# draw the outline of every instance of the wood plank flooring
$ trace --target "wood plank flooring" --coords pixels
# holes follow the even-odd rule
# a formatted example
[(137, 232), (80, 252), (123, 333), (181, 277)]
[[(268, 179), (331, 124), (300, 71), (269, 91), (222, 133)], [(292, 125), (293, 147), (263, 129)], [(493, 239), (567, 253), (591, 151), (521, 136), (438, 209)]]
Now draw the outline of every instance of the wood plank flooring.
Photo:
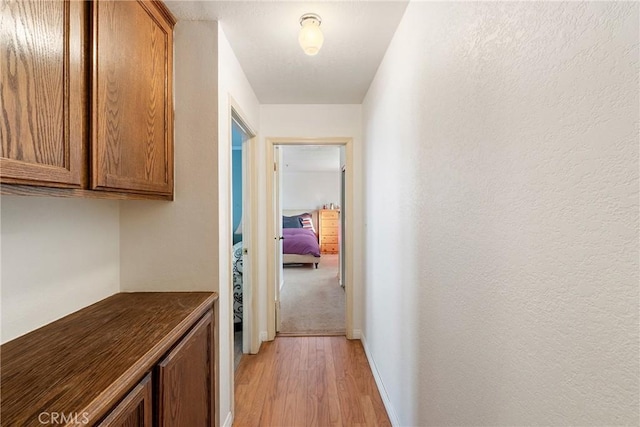
[(360, 341), (350, 341), (343, 337), (278, 337), (272, 342), (264, 342), (258, 355), (244, 355), (236, 372), (235, 387), (235, 427), (267, 426), (280, 427), (319, 426), (391, 426)]

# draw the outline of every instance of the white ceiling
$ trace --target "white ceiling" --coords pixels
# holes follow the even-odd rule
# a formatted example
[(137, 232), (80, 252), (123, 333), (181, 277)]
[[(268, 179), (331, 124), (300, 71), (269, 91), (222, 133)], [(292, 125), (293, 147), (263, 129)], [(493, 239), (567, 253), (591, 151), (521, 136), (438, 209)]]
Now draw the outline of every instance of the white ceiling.
[(340, 155), (341, 147), (319, 146), (283, 146), (280, 148), (283, 152), (281, 169), (285, 172), (335, 172), (340, 171), (341, 167), (340, 162)]
[[(179, 20), (218, 20), (261, 104), (361, 104), (407, 5), (408, 1), (324, 1), (320, 2), (280, 1), (201, 1), (167, 0), (166, 4)], [(318, 13), (322, 19), (321, 29), (325, 37), (324, 43), (319, 53), (313, 57), (305, 55), (298, 44), (299, 16), (309, 12)]]

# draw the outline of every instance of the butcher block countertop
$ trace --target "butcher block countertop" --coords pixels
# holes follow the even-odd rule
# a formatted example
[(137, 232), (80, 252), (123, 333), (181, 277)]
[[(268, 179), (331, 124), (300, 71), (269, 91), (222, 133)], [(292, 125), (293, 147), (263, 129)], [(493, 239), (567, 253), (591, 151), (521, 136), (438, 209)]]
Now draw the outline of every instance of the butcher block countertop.
[(9, 342), (1, 346), (1, 405), (0, 410), (2, 425), (19, 426), (42, 425), (38, 418), (43, 413), (78, 414), (78, 419), (93, 424), (101, 419), (207, 311), (211, 310), (218, 297), (215, 292), (155, 292), (151, 293), (119, 293)]

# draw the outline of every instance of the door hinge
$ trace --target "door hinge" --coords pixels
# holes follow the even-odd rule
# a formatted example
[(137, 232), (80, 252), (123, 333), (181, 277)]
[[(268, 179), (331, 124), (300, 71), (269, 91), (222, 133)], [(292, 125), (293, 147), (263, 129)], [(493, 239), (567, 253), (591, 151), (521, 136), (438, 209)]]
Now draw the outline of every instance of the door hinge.
[(275, 161), (273, 165), (274, 169), (273, 169), (275, 173), (277, 170), (277, 164)]

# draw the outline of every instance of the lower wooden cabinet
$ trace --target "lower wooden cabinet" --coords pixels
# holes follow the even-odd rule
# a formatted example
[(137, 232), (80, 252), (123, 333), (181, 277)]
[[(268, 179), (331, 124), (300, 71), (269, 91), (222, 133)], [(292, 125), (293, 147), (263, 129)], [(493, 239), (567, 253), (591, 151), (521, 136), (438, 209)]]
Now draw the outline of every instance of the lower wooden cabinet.
[(101, 427), (152, 427), (152, 383), (151, 374), (147, 374), (143, 379), (110, 413), (98, 426)]
[(214, 413), (212, 365), (213, 361), (212, 352), (213, 347), (212, 336), (213, 321), (211, 311), (201, 319), (198, 323), (166, 357), (158, 366), (158, 425), (170, 427), (212, 426)]
[(157, 427), (173, 427), (214, 426), (214, 395), (213, 312), (209, 311), (197, 323), (154, 368), (152, 373), (147, 374), (143, 379), (104, 419), (98, 426), (103, 427), (151, 427), (153, 419), (157, 420)]
[(210, 292), (135, 292), (116, 294), (6, 343), (1, 345), (2, 365), (0, 372), (0, 408), (3, 426), (79, 425), (109, 427), (214, 427), (217, 421), (215, 398), (217, 329), (215, 325), (217, 294)]

